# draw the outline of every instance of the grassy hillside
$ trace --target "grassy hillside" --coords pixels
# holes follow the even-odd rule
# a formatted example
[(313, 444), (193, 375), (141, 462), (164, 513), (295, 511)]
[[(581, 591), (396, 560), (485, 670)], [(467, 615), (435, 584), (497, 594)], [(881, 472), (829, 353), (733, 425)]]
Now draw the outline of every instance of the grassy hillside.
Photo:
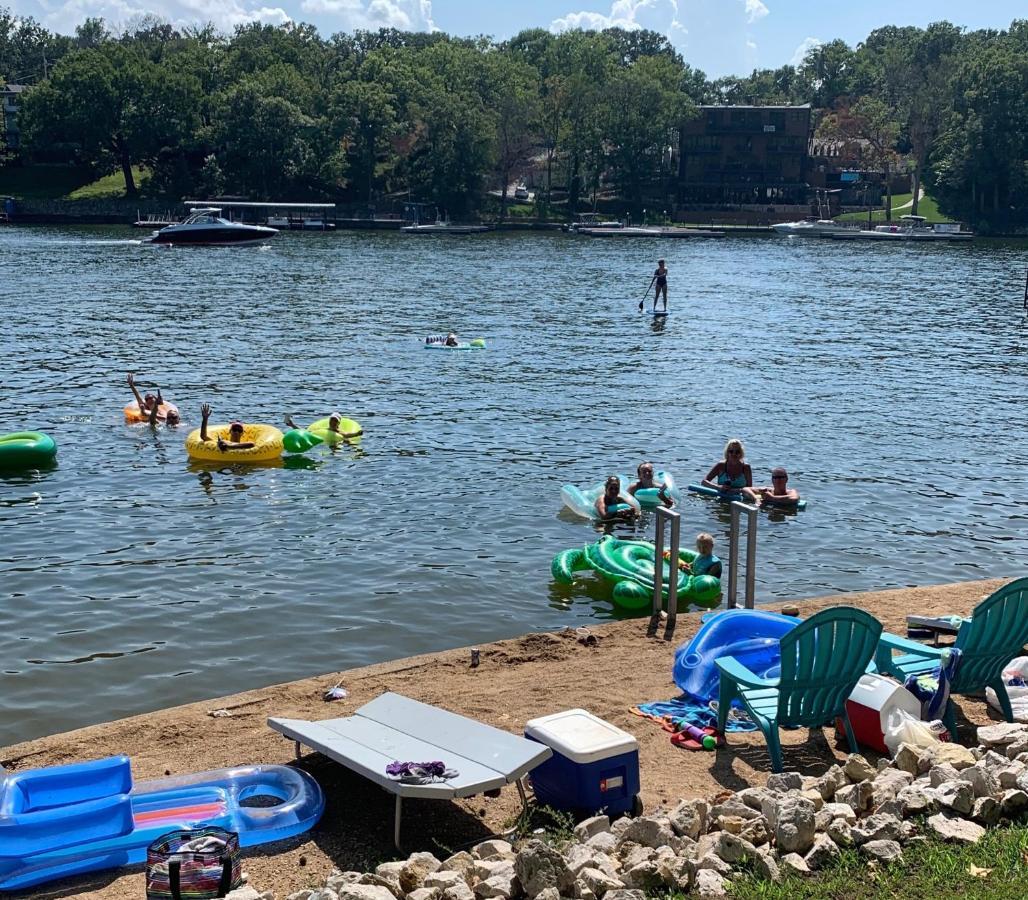
[[(26, 166), (0, 166), (0, 195), (29, 200), (48, 199), (87, 199), (124, 198), (124, 178), (120, 172), (95, 179), (91, 171), (85, 167), (30, 165)], [(138, 188), (150, 177), (148, 171), (133, 166), (133, 173)]]
[[(955, 221), (939, 212), (936, 202), (930, 197), (926, 195), (919, 201), (917, 214), (925, 217), (931, 222), (948, 222)], [(893, 195), (892, 202), (892, 219), (896, 220), (903, 215), (913, 213), (910, 204), (912, 193)], [(867, 222), (867, 210), (860, 212), (848, 213), (835, 217), (841, 221), (850, 221)], [(872, 211), (872, 221), (877, 224), (885, 222), (885, 207)]]

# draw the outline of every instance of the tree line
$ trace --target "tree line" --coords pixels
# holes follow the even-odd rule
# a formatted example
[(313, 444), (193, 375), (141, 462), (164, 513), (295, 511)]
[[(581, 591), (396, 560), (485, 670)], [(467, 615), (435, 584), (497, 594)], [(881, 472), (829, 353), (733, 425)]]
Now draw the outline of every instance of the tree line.
[(877, 29), (853, 49), (840, 39), (811, 49), (800, 64), (711, 80), (689, 65), (663, 35), (645, 30), (568, 31), (527, 30), (506, 41), (387, 30), (336, 34), (325, 40), (310, 24), (240, 25), (228, 36), (209, 26), (178, 29), (151, 16), (116, 34), (100, 19), (86, 19), (71, 36), (53, 34), (34, 21), (0, 8), (0, 77), (30, 86), (18, 115), (25, 152), (31, 157), (88, 164), (100, 172), (121, 171), (128, 195), (137, 194), (133, 165), (150, 170), (146, 191), (167, 196), (241, 194), (263, 199), (322, 199), (371, 203), (382, 197), (411, 197), (463, 215), (483, 206), (489, 189), (501, 189), (501, 215), (509, 202), (507, 187), (531, 167), (543, 185), (536, 207), (543, 217), (557, 201), (577, 210), (604, 191), (613, 191), (632, 207), (670, 208), (675, 199), (678, 128), (702, 104), (812, 104), (820, 137), (859, 141), (875, 164), (887, 171), (904, 159), (912, 161), (915, 185), (926, 184), (944, 211), (974, 223), (1028, 224), (1028, 20), (1015, 20), (1007, 30), (968, 31), (948, 23)]

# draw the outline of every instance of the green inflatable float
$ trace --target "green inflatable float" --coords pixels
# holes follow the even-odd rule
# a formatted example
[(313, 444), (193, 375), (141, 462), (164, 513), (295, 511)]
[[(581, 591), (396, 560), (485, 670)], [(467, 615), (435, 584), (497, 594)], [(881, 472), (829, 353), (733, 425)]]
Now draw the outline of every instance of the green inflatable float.
[[(615, 604), (627, 610), (640, 610), (649, 607), (653, 598), (655, 546), (650, 542), (618, 539), (611, 536), (605, 536), (595, 543), (563, 551), (552, 560), (551, 571), (555, 581), (566, 584), (573, 584), (575, 572), (591, 569), (614, 583), (613, 598)], [(706, 608), (719, 606), (721, 599), (720, 579), (707, 575), (693, 576), (684, 568), (698, 555), (693, 551), (681, 548), (679, 555), (677, 594), (680, 604), (692, 604)], [(663, 563), (663, 596), (667, 599), (670, 576), (669, 561), (667, 557)]]
[(30, 431), (0, 435), (0, 471), (16, 471), (46, 467), (53, 462), (57, 449), (55, 441), (45, 433)]

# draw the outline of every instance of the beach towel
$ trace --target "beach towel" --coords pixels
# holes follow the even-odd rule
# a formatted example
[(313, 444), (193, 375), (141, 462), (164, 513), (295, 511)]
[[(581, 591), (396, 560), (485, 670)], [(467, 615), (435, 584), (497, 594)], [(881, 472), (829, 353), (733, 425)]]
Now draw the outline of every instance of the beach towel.
[[(707, 705), (700, 705), (686, 695), (674, 699), (640, 704), (632, 709), (633, 713), (657, 722), (667, 731), (674, 733), (681, 731), (684, 722), (700, 729), (717, 726), (717, 701), (712, 701)], [(732, 707), (726, 727), (726, 732), (744, 732), (756, 730), (757, 726), (743, 710)]]

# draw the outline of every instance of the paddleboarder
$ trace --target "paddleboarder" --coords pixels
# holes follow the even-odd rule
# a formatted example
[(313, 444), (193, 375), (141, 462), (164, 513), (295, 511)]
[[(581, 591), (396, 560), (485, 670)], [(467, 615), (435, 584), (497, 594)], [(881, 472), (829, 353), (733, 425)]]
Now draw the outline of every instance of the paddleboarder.
[[(668, 271), (664, 258), (658, 261), (658, 266), (653, 275), (649, 287), (655, 289), (653, 304), (653, 312), (657, 313), (657, 303), (658, 299), (662, 299), (662, 312), (667, 313), (667, 303)], [(640, 301), (639, 307), (640, 311), (643, 309), (644, 301)]]

